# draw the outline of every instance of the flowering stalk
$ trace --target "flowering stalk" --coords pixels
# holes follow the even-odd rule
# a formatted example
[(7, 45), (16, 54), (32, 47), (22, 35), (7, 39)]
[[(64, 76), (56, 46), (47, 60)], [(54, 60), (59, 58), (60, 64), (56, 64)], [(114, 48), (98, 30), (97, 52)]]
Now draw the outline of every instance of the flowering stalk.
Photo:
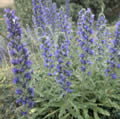
[(55, 72), (56, 76), (56, 80), (58, 84), (60, 84), (63, 89), (68, 93), (72, 93), (72, 89), (71, 91), (70, 86), (72, 83), (67, 79), (71, 79), (70, 78), (72, 74), (71, 70), (69, 69), (71, 62), (70, 64), (69, 58), (69, 54), (70, 50), (69, 49), (70, 41), (65, 38), (65, 34), (64, 33), (60, 33), (57, 40), (58, 46), (57, 44), (56, 49), (55, 56), (57, 60), (56, 70), (56, 74)]
[[(87, 65), (91, 65), (93, 63), (89, 60), (89, 56), (90, 58), (93, 54), (94, 56), (94, 52), (92, 48), (93, 41), (93, 37), (92, 39), (91, 36), (93, 33), (93, 29), (94, 15), (92, 14), (90, 9), (89, 8), (86, 10), (83, 9), (79, 12), (79, 16), (80, 15), (78, 19), (78, 24), (77, 22), (78, 26), (78, 35), (80, 36), (80, 40), (79, 38), (78, 41), (82, 51), (81, 51), (80, 55), (81, 69), (82, 72), (86, 72), (87, 68)], [(87, 71), (88, 75), (90, 74), (89, 70), (88, 73)]]
[(120, 73), (118, 72), (120, 68), (120, 22), (119, 20), (116, 24), (115, 38), (114, 39), (111, 47), (110, 48), (110, 58), (111, 59), (107, 60), (108, 67), (109, 66), (106, 70), (106, 76), (109, 76), (113, 79), (120, 78)]
[(66, 14), (69, 18), (70, 16), (70, 1), (72, 0), (66, 0), (66, 5), (65, 3), (66, 7)]
[(60, 9), (57, 13), (57, 27), (60, 31), (65, 33), (65, 37), (66, 35), (67, 39), (70, 39), (68, 37), (70, 36), (71, 39), (72, 35), (71, 36), (72, 29), (72, 25), (68, 18), (69, 17), (65, 14), (64, 13), (62, 9)]
[(42, 27), (43, 31), (45, 31), (45, 29), (46, 17), (44, 16), (45, 14), (45, 9), (43, 5), (41, 0), (32, 0), (33, 6), (33, 13), (35, 21), (35, 23), (33, 24), (35, 24), (37, 28)]
[(17, 96), (17, 100), (16, 101), (17, 105), (22, 106), (21, 112), (23, 115), (27, 115), (27, 111), (30, 109), (28, 108), (32, 108), (34, 104), (33, 100), (34, 94), (34, 90), (31, 86), (30, 88), (30, 82), (32, 78), (31, 75), (32, 74), (31, 67), (32, 62), (29, 59), (29, 54), (27, 48), (25, 48), (26, 45), (22, 43), (21, 39), (22, 37), (22, 30), (20, 26), (19, 20), (17, 16), (15, 16), (15, 11), (13, 10), (10, 11), (10, 9), (5, 9), (5, 15), (4, 15), (6, 22), (8, 26), (8, 30), (9, 34), (8, 38), (10, 39), (9, 46), (9, 53), (11, 57), (11, 62), (13, 66), (12, 73), (13, 71), (14, 77), (13, 82), (16, 86), (16, 88), (17, 88), (15, 92)]
[(96, 50), (96, 54), (100, 56), (99, 59), (100, 60), (101, 55), (102, 57), (106, 55), (105, 47), (106, 48), (107, 47), (108, 33), (109, 33), (107, 28), (106, 25), (106, 21), (105, 17), (103, 13), (101, 13), (101, 15), (100, 13), (96, 24), (97, 32), (96, 37), (97, 35), (96, 40), (96, 44), (95, 45), (97, 46)]
[(50, 23), (49, 23), (52, 27), (52, 31), (54, 32), (55, 31), (57, 26), (56, 27), (57, 21), (57, 17), (56, 19), (57, 12), (57, 8), (56, 3), (52, 3), (52, 0), (51, 3), (49, 6), (49, 15), (50, 15), (49, 19)]
[(48, 75), (50, 76), (54, 75), (52, 74), (52, 70), (54, 67), (53, 53), (53, 47), (54, 49), (53, 45), (54, 43), (52, 39), (48, 36), (43, 36), (45, 37), (41, 37), (40, 41), (41, 39), (41, 43), (40, 47), (42, 51), (42, 55), (44, 59), (44, 66), (49, 70)]

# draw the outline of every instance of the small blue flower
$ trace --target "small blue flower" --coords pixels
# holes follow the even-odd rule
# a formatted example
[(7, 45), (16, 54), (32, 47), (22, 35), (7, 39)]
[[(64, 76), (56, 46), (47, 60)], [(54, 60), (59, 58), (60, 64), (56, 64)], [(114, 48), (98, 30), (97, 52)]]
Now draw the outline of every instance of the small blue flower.
[(23, 76), (27, 79), (31, 79), (32, 77), (31, 76), (31, 72), (28, 72)]
[(17, 90), (16, 88), (16, 94), (18, 94), (20, 95), (24, 92), (22, 90), (18, 88)]
[(23, 102), (23, 100), (24, 99), (20, 98), (16, 100), (16, 103), (19, 104)]
[(112, 75), (111, 73), (112, 79), (116, 79), (117, 78), (116, 73), (113, 73)]
[(19, 77), (15, 77), (13, 80), (13, 83), (16, 84), (20, 81)]
[(28, 88), (28, 91), (33, 98), (34, 96), (34, 89), (32, 88)]
[(82, 65), (81, 67), (81, 71), (84, 71), (82, 72), (86, 71), (86, 67)]
[(118, 64), (117, 67), (120, 68), (120, 64)]
[(27, 114), (27, 112), (21, 112), (22, 115), (26, 116)]
[(29, 108), (35, 107), (34, 106), (34, 102), (33, 101), (29, 101), (28, 104), (29, 104)]

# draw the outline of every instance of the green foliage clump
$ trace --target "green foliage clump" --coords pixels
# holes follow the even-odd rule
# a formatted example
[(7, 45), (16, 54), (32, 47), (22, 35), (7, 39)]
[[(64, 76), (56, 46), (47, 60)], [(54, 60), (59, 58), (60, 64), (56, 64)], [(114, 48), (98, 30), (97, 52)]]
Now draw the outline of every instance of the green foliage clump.
[(19, 16), (21, 20), (22, 25), (25, 27), (26, 27), (26, 24), (29, 24), (29, 26), (32, 26), (32, 14), (33, 16), (32, 7), (33, 7), (32, 4), (32, 0), (15, 0), (15, 6), (18, 17)]
[(111, 23), (117, 19), (120, 13), (120, 1), (118, 0), (103, 0), (104, 2), (105, 7), (104, 12), (106, 16), (106, 17), (110, 23)]
[(16, 119), (16, 110), (17, 112), (16, 108), (16, 105), (14, 91), (14, 87), (11, 80), (12, 78), (12, 76), (10, 72), (11, 68), (12, 67), (6, 66), (4, 64), (4, 67), (0, 67), (0, 119), (10, 119), (8, 118), (12, 119)]

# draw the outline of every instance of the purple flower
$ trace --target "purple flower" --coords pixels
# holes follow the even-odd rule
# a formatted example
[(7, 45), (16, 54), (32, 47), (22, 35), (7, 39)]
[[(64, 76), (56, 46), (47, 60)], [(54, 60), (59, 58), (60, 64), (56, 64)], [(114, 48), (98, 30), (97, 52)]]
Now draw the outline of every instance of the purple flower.
[(28, 72), (23, 76), (27, 79), (31, 79), (32, 77), (31, 76), (31, 72)]
[(19, 70), (15, 68), (14, 69), (13, 67), (12, 72), (15, 74), (19, 73)]
[(91, 74), (91, 72), (89, 70), (87, 74), (88, 74), (89, 77)]
[(19, 64), (19, 60), (12, 59), (11, 62), (14, 66), (15, 65)]
[(16, 94), (18, 94), (20, 95), (24, 92), (22, 90), (18, 88), (17, 90), (16, 88)]
[(33, 98), (34, 96), (34, 89), (32, 88), (28, 88), (28, 91)]
[(81, 71), (84, 71), (82, 72), (86, 71), (86, 67), (82, 65), (81, 67)]
[(16, 103), (19, 104), (23, 102), (23, 99), (22, 98), (18, 98), (20, 99), (16, 100)]
[(32, 108), (34, 106), (34, 102), (33, 101), (29, 101), (28, 104), (29, 104), (29, 108)]
[(113, 73), (112, 75), (111, 73), (112, 79), (116, 79), (117, 78), (116, 73)]
[(13, 80), (14, 85), (15, 84), (18, 83), (20, 79), (18, 78), (20, 77), (15, 77)]
[(10, 55), (12, 56), (16, 55), (16, 52), (14, 50), (10, 50)]
[(26, 116), (27, 114), (27, 112), (21, 112), (22, 115)]
[(117, 67), (120, 68), (120, 64), (118, 64)]

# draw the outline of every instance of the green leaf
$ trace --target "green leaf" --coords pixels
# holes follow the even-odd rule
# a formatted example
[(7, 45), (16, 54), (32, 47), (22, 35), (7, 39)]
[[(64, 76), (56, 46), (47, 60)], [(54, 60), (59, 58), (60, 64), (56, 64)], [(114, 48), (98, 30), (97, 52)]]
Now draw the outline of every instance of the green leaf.
[(96, 119), (100, 119), (97, 113), (95, 111), (94, 113), (94, 118)]
[(110, 100), (109, 98), (108, 102), (111, 106), (112, 107), (117, 108), (115, 109), (120, 109), (120, 105), (119, 107), (118, 103), (115, 102)]
[(103, 109), (99, 107), (97, 107), (93, 108), (94, 111), (98, 113), (106, 116), (110, 116), (110, 113), (106, 110)]
[[(73, 112), (72, 115), (78, 118), (79, 119), (83, 119), (83, 118), (80, 114), (79, 108), (76, 106), (78, 105), (76, 105), (70, 100), (67, 101), (71, 104), (72, 108), (73, 106), (74, 108), (76, 112), (77, 113)], [(70, 110), (71, 112), (73, 111), (71, 110)]]
[(66, 114), (66, 105), (65, 104), (61, 106), (59, 115), (59, 119), (63, 119), (61, 118), (65, 115), (63, 114)]
[(59, 109), (56, 110), (46, 115), (43, 119), (47, 119), (49, 117), (53, 115), (59, 111)]
[(85, 119), (89, 119), (90, 118), (88, 113), (88, 109), (83, 109), (83, 115)]

